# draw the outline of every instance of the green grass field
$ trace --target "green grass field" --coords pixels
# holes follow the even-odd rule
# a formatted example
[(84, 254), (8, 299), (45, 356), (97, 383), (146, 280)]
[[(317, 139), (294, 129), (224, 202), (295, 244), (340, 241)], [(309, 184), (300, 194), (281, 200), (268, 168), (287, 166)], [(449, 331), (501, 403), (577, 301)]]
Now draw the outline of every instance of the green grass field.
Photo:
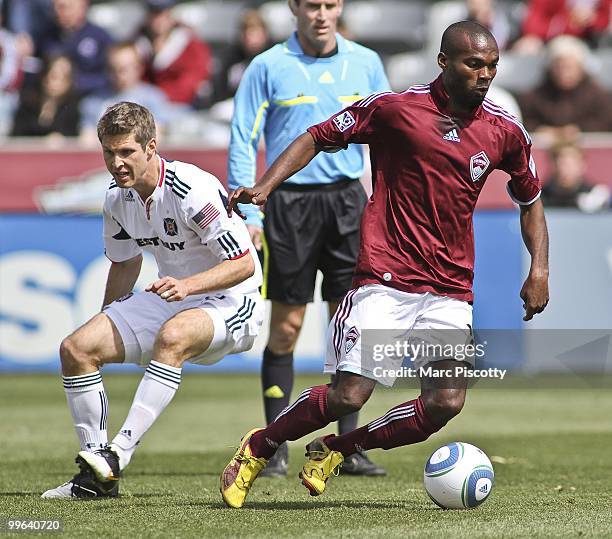
[[(324, 496), (311, 499), (296, 477), (303, 461), (303, 441), (291, 444), (290, 479), (259, 479), (243, 510), (226, 509), (218, 492), (218, 477), (243, 432), (261, 423), (259, 381), (255, 376), (209, 375), (190, 372), (184, 376), (178, 395), (146, 437), (122, 480), (122, 497), (116, 500), (72, 501), (42, 500), (39, 493), (70, 478), (77, 468), (73, 462), (78, 446), (58, 376), (0, 376), (0, 518), (16, 517), (63, 520), (64, 536), (77, 537), (379, 537), (543, 537), (612, 536), (612, 468), (610, 464), (612, 393), (609, 388), (519, 389), (472, 389), (464, 412), (435, 437), (420, 445), (370, 453), (371, 457), (388, 467), (387, 478), (333, 478)], [(434, 506), (422, 488), (422, 467), (429, 454), (441, 444), (455, 440), (467, 441), (483, 448), (494, 461), (496, 484), (490, 499), (480, 508), (470, 511), (443, 511)], [(105, 382), (110, 401), (110, 433), (112, 437), (125, 416), (140, 377), (133, 375), (106, 375)], [(390, 407), (413, 397), (414, 392), (403, 390), (378, 390), (363, 412), (362, 423), (381, 415)], [(323, 381), (323, 377), (299, 377), (296, 381), (295, 390)]]

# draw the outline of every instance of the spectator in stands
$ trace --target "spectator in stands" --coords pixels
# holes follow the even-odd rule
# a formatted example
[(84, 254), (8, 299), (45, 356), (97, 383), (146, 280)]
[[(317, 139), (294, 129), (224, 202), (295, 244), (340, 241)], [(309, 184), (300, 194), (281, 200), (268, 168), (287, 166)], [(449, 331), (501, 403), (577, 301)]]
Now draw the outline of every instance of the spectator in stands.
[(355, 38), (344, 17), (340, 16), (337, 23), (337, 31), (343, 38), (354, 41)]
[(466, 0), (466, 14), (465, 19), (477, 22), (491, 31), (497, 41), (500, 51), (505, 49), (511, 37), (511, 25), (507, 14), (497, 6), (495, 0)]
[(79, 117), (78, 100), (73, 84), (73, 67), (70, 60), (67, 56), (52, 56), (45, 61), (38, 83), (35, 87), (25, 89), (21, 94), (20, 103), (15, 116), (12, 132), (12, 136), (29, 136), (33, 137), (50, 136), (54, 138), (61, 136), (76, 136), (78, 132)]
[(89, 4), (88, 0), (53, 0), (53, 7), (55, 19), (55, 26), (49, 33), (43, 36), (37, 44), (36, 50), (38, 55), (43, 56), (50, 54), (62, 54), (68, 56), (74, 65), (76, 90), (82, 96), (104, 89), (109, 83), (105, 68), (107, 51), (112, 42), (110, 35), (103, 29), (87, 21)]
[(611, 0), (530, 0), (527, 12), (523, 22), (523, 36), (515, 43), (514, 50), (521, 53), (532, 54), (539, 53), (545, 43), (560, 35), (571, 35), (586, 41), (593, 46), (597, 44), (599, 38), (608, 28), (610, 21)]
[(256, 10), (246, 10), (240, 16), (238, 40), (223, 60), (218, 74), (215, 78), (214, 101), (222, 101), (234, 97), (243, 74), (245, 70), (255, 56), (272, 46), (268, 29), (260, 13)]
[(28, 55), (34, 54), (34, 43), (38, 43), (43, 36), (49, 33), (54, 25), (54, 21), (52, 4), (52, 0), (6, 0), (2, 2), (6, 20), (6, 27), (23, 39), (29, 50)]
[(170, 101), (190, 105), (195, 101), (200, 92), (204, 92), (211, 73), (211, 53), (208, 45), (198, 38), (192, 29), (178, 22), (173, 15), (172, 8), (175, 4), (175, 0), (146, 0), (148, 11), (146, 23), (138, 42), (139, 49), (147, 61), (146, 79), (163, 90)]
[(546, 206), (576, 208), (589, 213), (605, 209), (610, 207), (610, 191), (606, 185), (592, 185), (585, 177), (586, 166), (583, 153), (579, 146), (573, 142), (561, 141), (552, 147), (550, 154), (552, 165), (552, 173), (542, 190), (542, 200)]
[[(22, 79), (22, 52), (20, 48), (19, 40), (18, 36), (4, 27), (1, 9), (0, 10), (0, 91), (11, 91), (19, 87)], [(2, 0), (0, 0), (0, 8), (2, 5)]]
[(97, 132), (97, 123), (107, 107), (122, 101), (134, 102), (147, 108), (151, 111), (156, 119), (158, 130), (163, 132), (172, 113), (171, 106), (163, 92), (155, 86), (141, 80), (145, 69), (142, 60), (135, 43), (123, 43), (110, 46), (108, 57), (108, 68), (112, 84), (112, 88), (86, 98), (81, 102), (81, 137), (83, 142), (98, 143)]
[(570, 36), (561, 36), (551, 41), (548, 47), (549, 58), (547, 71), (542, 85), (518, 98), (527, 130), (534, 130), (551, 135), (555, 138), (575, 138), (580, 131), (609, 131), (612, 127), (612, 110), (610, 96), (586, 71), (589, 51), (585, 44), (578, 39)]
[(3, 20), (1, 15), (2, 1), (0, 0), (0, 135), (6, 135), (10, 130), (15, 108), (18, 101), (18, 89), (22, 80), (21, 57), (19, 49), (17, 37), (2, 26)]

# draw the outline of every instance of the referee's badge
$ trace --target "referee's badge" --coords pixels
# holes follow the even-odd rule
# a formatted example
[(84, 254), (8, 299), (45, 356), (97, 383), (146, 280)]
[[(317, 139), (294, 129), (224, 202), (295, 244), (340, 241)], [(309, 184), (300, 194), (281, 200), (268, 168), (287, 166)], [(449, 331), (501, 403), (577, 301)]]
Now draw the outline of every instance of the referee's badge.
[(177, 227), (176, 221), (174, 219), (170, 218), (164, 218), (163, 222), (165, 233), (169, 236), (176, 236), (178, 232)]
[(336, 126), (340, 132), (343, 132), (355, 124), (355, 119), (349, 111), (345, 111), (334, 118), (333, 121)]
[(348, 354), (352, 349), (355, 345), (359, 337), (359, 332), (355, 326), (352, 326), (349, 330), (346, 336), (345, 343), (345, 353)]

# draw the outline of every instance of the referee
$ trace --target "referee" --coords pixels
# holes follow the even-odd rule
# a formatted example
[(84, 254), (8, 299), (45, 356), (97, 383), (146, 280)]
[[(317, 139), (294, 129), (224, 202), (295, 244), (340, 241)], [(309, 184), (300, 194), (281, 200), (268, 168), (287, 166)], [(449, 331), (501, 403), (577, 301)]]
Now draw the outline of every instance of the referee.
[[(323, 153), (272, 193), (265, 208), (263, 223), (257, 207), (250, 205), (241, 206), (255, 247), (263, 250), (265, 258), (263, 295), (272, 301), (270, 333), (262, 364), (262, 386), (266, 418), (269, 424), (288, 405), (293, 384), (293, 353), (302, 325), (307, 303), (312, 302), (317, 269), (323, 273), (322, 296), (328, 303), (330, 318), (349, 289), (358, 251), (360, 219), (367, 197), (359, 181), (364, 169), (363, 148), (352, 144), (346, 151), (331, 154)], [(289, 6), (297, 21), (297, 29), (287, 41), (276, 45), (254, 58), (246, 71), (236, 94), (229, 152), (228, 181), (230, 189), (254, 186), (258, 143), (263, 132), (266, 148), (266, 162), (268, 167), (288, 145), (308, 127), (320, 122), (367, 95), (390, 89), (380, 59), (374, 51), (346, 39), (336, 32), (344, 0), (288, 0)], [(343, 472), (358, 475), (385, 475), (385, 470), (371, 462), (364, 453), (356, 453), (344, 460)], [(287, 476), (287, 445), (280, 447), (261, 476)], [(357, 413), (339, 419), (340, 434), (357, 428)]]

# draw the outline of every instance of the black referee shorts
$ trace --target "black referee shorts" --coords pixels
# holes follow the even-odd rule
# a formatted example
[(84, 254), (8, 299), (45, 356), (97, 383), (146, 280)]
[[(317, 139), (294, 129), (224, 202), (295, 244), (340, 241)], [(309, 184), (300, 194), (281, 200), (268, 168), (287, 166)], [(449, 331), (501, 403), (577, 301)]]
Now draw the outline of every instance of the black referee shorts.
[(325, 301), (340, 301), (351, 287), (352, 277), (358, 254), (361, 215), (368, 199), (360, 181), (347, 179), (328, 185), (308, 185), (304, 186), (284, 184), (271, 194), (265, 206), (264, 233), (267, 250), (264, 266), (265, 294), (268, 299), (292, 305), (305, 304), (312, 301), (317, 270), (321, 270), (323, 275), (322, 296)]

